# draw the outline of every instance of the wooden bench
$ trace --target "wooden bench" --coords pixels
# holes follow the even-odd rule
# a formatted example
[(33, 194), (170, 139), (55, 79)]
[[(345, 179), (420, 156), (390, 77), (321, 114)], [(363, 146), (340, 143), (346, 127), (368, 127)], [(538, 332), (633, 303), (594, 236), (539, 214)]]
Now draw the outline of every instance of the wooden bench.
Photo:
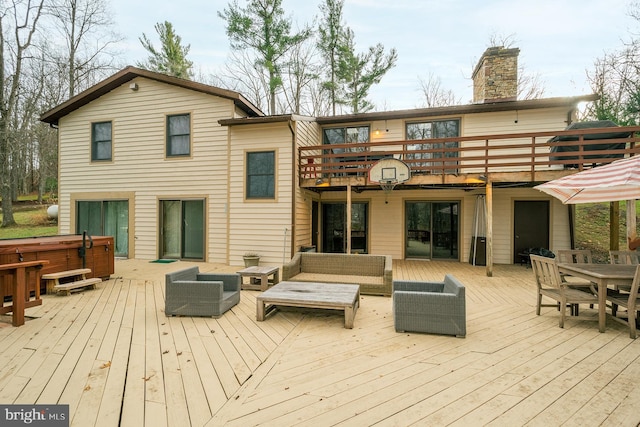
[(97, 284), (102, 282), (102, 279), (98, 278), (86, 278), (87, 274), (91, 273), (91, 269), (84, 268), (82, 269), (78, 269), (45, 274), (41, 278), (45, 281), (47, 294), (56, 292), (60, 292), (64, 295), (68, 295), (72, 290), (89, 287), (95, 289)]

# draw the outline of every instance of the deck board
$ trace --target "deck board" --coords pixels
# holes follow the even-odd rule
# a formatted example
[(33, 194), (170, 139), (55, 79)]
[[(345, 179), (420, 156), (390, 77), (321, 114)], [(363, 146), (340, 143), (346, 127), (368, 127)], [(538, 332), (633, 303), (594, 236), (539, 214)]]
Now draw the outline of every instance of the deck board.
[(443, 274), (452, 273), (467, 286), (467, 338), (394, 332), (391, 297), (362, 296), (353, 329), (344, 329), (342, 312), (295, 309), (279, 310), (262, 322), (256, 322), (256, 297), (260, 291), (242, 290), (240, 303), (219, 319), (164, 316), (164, 273), (197, 264), (202, 271), (233, 272), (238, 267), (184, 262), (163, 265), (137, 260), (117, 260), (115, 277), (91, 289), (65, 296), (43, 295), (43, 305), (27, 309), (25, 326), (10, 327), (10, 316), (0, 316), (0, 399), (3, 403), (40, 404), (68, 403), (73, 426), (126, 426), (315, 425), (527, 425), (637, 425), (640, 419), (637, 403), (640, 399), (640, 340), (630, 340), (626, 326), (608, 321), (606, 333), (598, 333), (597, 312), (584, 306), (579, 317), (568, 317), (564, 330), (558, 327), (558, 311), (544, 307), (541, 316), (535, 316), (535, 292), (532, 271), (522, 266), (494, 266), (494, 277), (486, 277), (485, 267), (451, 262), (394, 261), (394, 277), (398, 279), (440, 280)]

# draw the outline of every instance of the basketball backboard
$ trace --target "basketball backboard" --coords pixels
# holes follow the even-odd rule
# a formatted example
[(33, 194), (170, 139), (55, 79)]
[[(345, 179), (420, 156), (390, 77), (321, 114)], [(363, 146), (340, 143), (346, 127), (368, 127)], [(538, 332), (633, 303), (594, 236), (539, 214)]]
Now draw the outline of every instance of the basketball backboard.
[(384, 158), (373, 164), (369, 171), (369, 180), (371, 183), (390, 184), (397, 184), (405, 182), (410, 179), (410, 169), (408, 165), (400, 160), (393, 158)]

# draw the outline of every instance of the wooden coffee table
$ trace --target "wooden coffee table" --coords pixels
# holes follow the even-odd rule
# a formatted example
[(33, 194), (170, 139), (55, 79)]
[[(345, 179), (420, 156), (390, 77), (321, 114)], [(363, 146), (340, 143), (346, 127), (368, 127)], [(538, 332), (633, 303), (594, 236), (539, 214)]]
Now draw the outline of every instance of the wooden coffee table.
[[(265, 292), (268, 288), (269, 284), (273, 285), (279, 283), (279, 267), (267, 266), (252, 266), (238, 271), (241, 277), (241, 289), (261, 290)], [(244, 277), (249, 277), (249, 283), (244, 283)], [(258, 284), (254, 283), (254, 279), (259, 279), (260, 283)], [(274, 276), (270, 282), (269, 280), (269, 276)]]
[(277, 306), (285, 306), (324, 309), (344, 310), (345, 328), (352, 329), (356, 312), (359, 306), (360, 295), (359, 290), (359, 285), (325, 283), (284, 281), (279, 283), (257, 296), (257, 321), (263, 321), (266, 315), (275, 310)]

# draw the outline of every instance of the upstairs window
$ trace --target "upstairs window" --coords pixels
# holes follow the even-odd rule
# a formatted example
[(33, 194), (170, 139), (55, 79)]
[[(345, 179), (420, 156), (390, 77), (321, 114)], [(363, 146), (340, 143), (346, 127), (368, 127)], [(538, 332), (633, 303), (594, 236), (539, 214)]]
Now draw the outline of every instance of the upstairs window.
[(112, 159), (112, 122), (108, 121), (109, 122), (100, 122), (92, 123), (91, 134), (92, 141), (91, 150), (91, 161), (108, 161)]
[(178, 115), (171, 115), (167, 116), (167, 134), (166, 149), (167, 157), (188, 156), (191, 154), (190, 131), (190, 114), (182, 114)]
[[(459, 120), (445, 120), (425, 122), (406, 123), (406, 139), (413, 141), (422, 141), (406, 145), (406, 150), (411, 151), (430, 150), (448, 148), (446, 149), (458, 148), (458, 141), (453, 141), (441, 143), (424, 142), (427, 140), (437, 138), (459, 137)], [(420, 162), (415, 160), (430, 159), (439, 159), (443, 157), (443, 152), (417, 152), (406, 154), (405, 158), (410, 166), (413, 172), (442, 173), (442, 170), (431, 170), (431, 166), (441, 166), (443, 162)], [(458, 152), (456, 151), (444, 152), (444, 157), (458, 157)], [(455, 161), (444, 162), (445, 165), (457, 165)], [(444, 173), (454, 173), (456, 169), (446, 169)]]
[(333, 153), (356, 152), (364, 151), (364, 147), (358, 147), (357, 143), (365, 143), (369, 142), (369, 126), (360, 126), (356, 127), (327, 128), (323, 130), (323, 144), (354, 144), (354, 147), (349, 149), (341, 148), (333, 149)]
[(246, 159), (246, 199), (271, 199), (275, 198), (275, 151), (266, 151), (264, 152), (248, 152)]

